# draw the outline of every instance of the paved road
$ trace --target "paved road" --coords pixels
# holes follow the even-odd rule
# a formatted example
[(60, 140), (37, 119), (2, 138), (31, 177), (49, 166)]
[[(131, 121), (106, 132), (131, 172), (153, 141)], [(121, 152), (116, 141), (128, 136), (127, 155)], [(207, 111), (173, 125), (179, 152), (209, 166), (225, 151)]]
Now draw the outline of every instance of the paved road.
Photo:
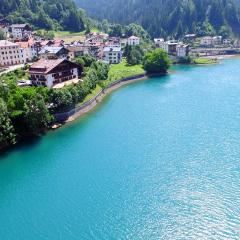
[(24, 64), (20, 64), (18, 65), (10, 66), (5, 70), (2, 72), (0, 72), (0, 75), (13, 71), (20, 68), (24, 67)]

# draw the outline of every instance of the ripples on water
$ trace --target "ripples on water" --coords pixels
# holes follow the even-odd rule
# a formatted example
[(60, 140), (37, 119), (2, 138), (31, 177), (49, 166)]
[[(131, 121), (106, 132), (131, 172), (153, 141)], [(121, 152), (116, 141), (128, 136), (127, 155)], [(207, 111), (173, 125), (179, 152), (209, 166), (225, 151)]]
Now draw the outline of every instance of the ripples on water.
[(199, 239), (234, 240), (240, 239), (240, 150), (239, 146), (240, 108), (240, 60), (226, 60), (220, 65), (200, 67), (190, 67), (186, 66), (176, 67), (174, 73), (167, 77), (140, 82), (123, 88), (111, 95), (97, 111), (77, 122), (49, 134), (31, 147), (26, 146), (18, 148), (11, 153), (2, 157), (0, 164), (0, 239), (8, 240), (17, 239), (162, 239)]

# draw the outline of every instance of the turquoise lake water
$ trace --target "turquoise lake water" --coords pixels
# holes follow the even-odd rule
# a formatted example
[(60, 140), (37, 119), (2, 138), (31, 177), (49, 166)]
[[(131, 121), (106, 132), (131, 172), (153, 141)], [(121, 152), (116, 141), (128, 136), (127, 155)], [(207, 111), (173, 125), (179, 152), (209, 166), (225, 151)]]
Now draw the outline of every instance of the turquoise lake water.
[(206, 66), (177, 66), (169, 76), (142, 81), (126, 86), (114, 92), (92, 113), (54, 132), (50, 132), (39, 140), (28, 145), (21, 146), (0, 157), (0, 240), (10, 240), (109, 239), (165, 239), (170, 240), (201, 239), (240, 239), (240, 65), (240, 59), (229, 59), (218, 65)]

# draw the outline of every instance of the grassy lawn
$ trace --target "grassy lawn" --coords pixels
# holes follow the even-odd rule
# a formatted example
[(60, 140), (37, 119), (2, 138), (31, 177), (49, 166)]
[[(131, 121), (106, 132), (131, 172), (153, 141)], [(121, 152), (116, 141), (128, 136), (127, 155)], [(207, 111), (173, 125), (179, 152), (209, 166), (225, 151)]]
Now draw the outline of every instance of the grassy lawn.
[(91, 31), (92, 32), (100, 33), (100, 30), (97, 28), (92, 28)]
[(98, 94), (102, 89), (98, 84), (95, 89), (89, 94), (86, 96), (82, 102), (78, 104), (78, 106), (82, 104), (83, 103), (87, 102), (88, 101)]
[(85, 32), (84, 31), (80, 32), (76, 32), (62, 31), (54, 31), (55, 40), (56, 39), (63, 39), (66, 43), (70, 43), (74, 41), (83, 41), (85, 38), (85, 34), (84, 36)]
[(118, 80), (122, 78), (124, 78), (144, 73), (144, 69), (143, 69), (142, 65), (138, 65), (132, 66), (127, 65), (126, 60), (124, 60), (119, 64), (111, 65), (107, 82), (112, 82)]
[[(75, 41), (83, 41), (85, 38), (85, 31), (78, 32), (62, 31), (53, 31), (55, 38), (56, 39), (62, 39), (66, 42), (69, 43)], [(91, 32), (100, 32), (99, 29), (95, 28), (91, 29)]]
[[(124, 78), (144, 73), (144, 71), (141, 65), (129, 66), (127, 65), (125, 60), (124, 60), (119, 64), (111, 65), (108, 79), (103, 82), (103, 85), (106, 86), (110, 83), (121, 79)], [(97, 85), (95, 89), (89, 94), (88, 94), (82, 102), (78, 104), (78, 106), (87, 101), (91, 99), (99, 93), (102, 88), (101, 86)]]
[(196, 58), (195, 60), (194, 58), (194, 63), (197, 64), (214, 64), (218, 62), (219, 61), (215, 58)]
[(61, 38), (72, 36), (80, 36), (78, 35), (84, 36), (85, 32), (84, 31), (80, 32), (76, 32), (64, 31), (55, 31), (53, 32), (56, 38)]
[(15, 84), (19, 80), (24, 80), (22, 79), (26, 80), (30, 78), (29, 77), (28, 71), (21, 69), (17, 69), (10, 72), (6, 73), (5, 73), (0, 76), (0, 81), (4, 81), (8, 83), (12, 83), (11, 82)]

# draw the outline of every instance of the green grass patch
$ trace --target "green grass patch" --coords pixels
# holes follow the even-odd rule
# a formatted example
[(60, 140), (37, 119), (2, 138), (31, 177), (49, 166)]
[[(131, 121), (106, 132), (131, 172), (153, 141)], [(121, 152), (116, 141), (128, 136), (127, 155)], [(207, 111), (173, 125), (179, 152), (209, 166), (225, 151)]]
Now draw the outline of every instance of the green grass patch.
[(82, 102), (78, 104), (78, 106), (88, 101), (98, 94), (102, 89), (98, 84), (94, 90), (93, 89), (91, 93), (86, 96)]
[(62, 31), (53, 31), (55, 38), (67, 37), (71, 37), (72, 35), (72, 37), (77, 36), (84, 36), (85, 32), (86, 31), (78, 32)]
[[(127, 65), (126, 61), (124, 60), (119, 64), (111, 65), (109, 73), (108, 79), (104, 81), (103, 80), (101, 86), (106, 86), (111, 83), (115, 81), (119, 80), (123, 78), (129, 77), (140, 74), (143, 74), (144, 72), (142, 65), (138, 65), (132, 66)], [(78, 104), (78, 106), (88, 101), (98, 94), (102, 89), (102, 87), (98, 85), (97, 85), (95, 89), (89, 94), (86, 96), (82, 102)]]
[(27, 80), (29, 79), (29, 75), (27, 70), (21, 69), (18, 69), (14, 70), (10, 72), (3, 74), (0, 76), (0, 81), (5, 81), (7, 83), (12, 83), (16, 84), (18, 80)]
[(218, 60), (215, 58), (197, 58), (192, 61), (196, 64), (213, 64), (218, 63)]
[[(78, 32), (62, 31), (53, 31), (54, 35), (54, 38), (57, 39), (63, 39), (66, 43), (70, 43), (76, 41), (84, 41), (85, 39), (85, 31)], [(98, 30), (100, 29), (94, 28), (90, 31), (93, 32), (101, 32)]]
[(113, 82), (120, 79), (130, 77), (136, 75), (142, 74), (144, 73), (144, 69), (143, 69), (142, 65), (138, 65), (130, 66), (126, 63), (126, 60), (124, 60), (119, 64), (111, 65), (108, 78), (107, 81), (108, 83)]
[[(83, 36), (85, 35), (85, 31), (78, 32), (64, 31), (53, 31), (55, 38), (59, 38), (63, 37), (63, 38), (78, 36)], [(91, 32), (95, 32), (98, 33), (101, 31), (97, 28), (93, 28), (92, 27)]]

